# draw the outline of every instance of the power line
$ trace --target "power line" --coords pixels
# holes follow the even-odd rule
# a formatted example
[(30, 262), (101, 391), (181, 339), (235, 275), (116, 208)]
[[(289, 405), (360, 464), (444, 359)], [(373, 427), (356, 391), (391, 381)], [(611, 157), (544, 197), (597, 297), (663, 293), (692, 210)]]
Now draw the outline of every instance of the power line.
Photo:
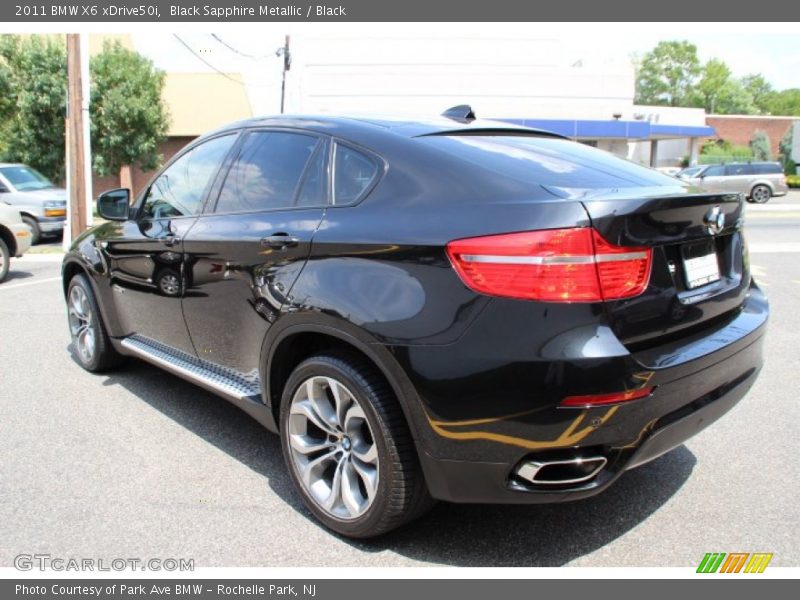
[(177, 34), (173, 33), (173, 36), (190, 52), (198, 59), (214, 71), (230, 80), (235, 82), (243, 86), (246, 84), (242, 81), (233, 77), (217, 68), (196, 52)]
[(228, 49), (236, 54), (249, 59), (256, 60), (261, 60), (271, 58), (274, 54), (267, 54), (259, 56), (252, 55), (241, 51), (232, 46), (216, 34), (212, 33), (210, 35), (219, 43)]

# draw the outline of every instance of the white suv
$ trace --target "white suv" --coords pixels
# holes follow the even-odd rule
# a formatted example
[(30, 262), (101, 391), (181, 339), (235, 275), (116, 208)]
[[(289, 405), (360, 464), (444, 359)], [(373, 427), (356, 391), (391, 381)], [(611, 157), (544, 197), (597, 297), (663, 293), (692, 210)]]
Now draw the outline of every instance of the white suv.
[(66, 190), (58, 187), (36, 170), (26, 165), (17, 163), (0, 163), (0, 200), (17, 208), (21, 214), (24, 222), (30, 227), (32, 234), (32, 243), (36, 244), (44, 237), (61, 235), (65, 226), (66, 214)]
[(24, 223), (18, 210), (0, 201), (0, 283), (4, 280), (9, 270), (9, 265), (11, 257), (19, 257), (30, 248), (32, 239), (31, 229)]

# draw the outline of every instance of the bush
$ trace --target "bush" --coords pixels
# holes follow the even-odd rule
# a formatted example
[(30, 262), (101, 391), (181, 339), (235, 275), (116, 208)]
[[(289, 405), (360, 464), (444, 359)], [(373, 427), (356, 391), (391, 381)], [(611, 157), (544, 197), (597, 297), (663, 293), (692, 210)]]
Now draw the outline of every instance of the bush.
[(698, 158), (698, 164), (719, 164), (735, 162), (745, 162), (754, 160), (753, 155), (749, 153), (738, 153), (734, 154), (701, 154)]
[(768, 135), (764, 131), (756, 130), (750, 142), (750, 147), (754, 156), (755, 156), (756, 160), (767, 161), (772, 159), (771, 155), (770, 142)]
[(753, 150), (748, 146), (735, 146), (726, 140), (722, 139), (717, 139), (703, 144), (698, 160), (698, 164), (716, 164), (734, 162), (741, 162), (753, 160), (754, 156)]
[(800, 175), (788, 175), (787, 178), (787, 183), (790, 188), (800, 188)]

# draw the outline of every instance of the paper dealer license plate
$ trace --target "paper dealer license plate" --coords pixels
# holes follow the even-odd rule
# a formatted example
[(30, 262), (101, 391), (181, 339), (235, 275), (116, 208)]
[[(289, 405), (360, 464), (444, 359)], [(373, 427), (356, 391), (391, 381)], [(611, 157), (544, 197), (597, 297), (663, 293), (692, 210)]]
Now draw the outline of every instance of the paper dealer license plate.
[(706, 243), (689, 245), (685, 247), (683, 252), (684, 266), (684, 272), (688, 289), (694, 289), (719, 280), (720, 278), (719, 264), (714, 244), (711, 241)]

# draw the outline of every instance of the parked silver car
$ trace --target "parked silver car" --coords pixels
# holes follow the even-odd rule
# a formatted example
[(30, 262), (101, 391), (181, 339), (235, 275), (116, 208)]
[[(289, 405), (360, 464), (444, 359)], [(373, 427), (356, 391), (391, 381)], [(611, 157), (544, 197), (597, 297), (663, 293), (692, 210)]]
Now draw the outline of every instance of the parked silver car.
[(66, 190), (59, 188), (43, 175), (27, 165), (16, 163), (0, 163), (0, 200), (14, 207), (21, 213), (23, 221), (32, 230), (32, 243), (36, 243), (43, 237), (61, 235), (65, 226), (66, 214)]
[(740, 192), (745, 194), (748, 201), (758, 203), (766, 203), (771, 197), (785, 195), (788, 191), (787, 181), (780, 163), (776, 162), (749, 162), (745, 163), (734, 163), (687, 168), (679, 173), (678, 177), (705, 189), (711, 192)]

